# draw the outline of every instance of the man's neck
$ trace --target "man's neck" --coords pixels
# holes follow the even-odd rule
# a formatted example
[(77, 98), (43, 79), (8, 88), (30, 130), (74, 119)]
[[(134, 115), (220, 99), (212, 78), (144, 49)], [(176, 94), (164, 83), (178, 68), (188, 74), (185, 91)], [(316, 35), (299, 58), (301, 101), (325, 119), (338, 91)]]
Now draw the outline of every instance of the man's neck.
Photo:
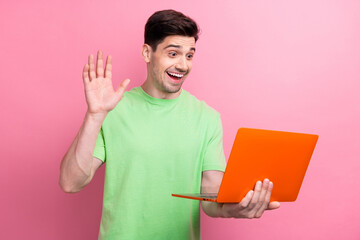
[(155, 98), (164, 99), (174, 99), (178, 97), (179, 97), (180, 93), (181, 93), (182, 89), (175, 93), (170, 93), (162, 91), (158, 89), (152, 84), (147, 80), (141, 85), (141, 86), (144, 91), (149, 95)]

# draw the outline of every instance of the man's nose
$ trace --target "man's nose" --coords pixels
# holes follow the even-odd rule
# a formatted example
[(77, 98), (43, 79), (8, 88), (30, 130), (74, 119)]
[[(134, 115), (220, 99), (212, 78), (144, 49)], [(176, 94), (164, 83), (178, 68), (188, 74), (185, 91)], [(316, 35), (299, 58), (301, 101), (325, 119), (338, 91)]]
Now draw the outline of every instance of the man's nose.
[(185, 57), (181, 57), (175, 66), (175, 67), (178, 71), (185, 72), (189, 69), (188, 68), (187, 61)]

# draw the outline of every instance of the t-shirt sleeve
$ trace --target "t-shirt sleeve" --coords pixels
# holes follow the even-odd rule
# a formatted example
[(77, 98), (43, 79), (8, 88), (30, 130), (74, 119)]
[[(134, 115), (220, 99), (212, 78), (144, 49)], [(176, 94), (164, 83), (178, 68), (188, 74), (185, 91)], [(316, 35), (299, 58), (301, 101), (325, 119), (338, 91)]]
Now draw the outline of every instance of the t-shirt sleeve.
[(216, 121), (211, 124), (210, 129), (211, 134), (205, 151), (202, 171), (212, 170), (225, 171), (226, 164), (224, 152), (223, 147), (223, 134), (222, 125), (220, 117), (220, 114), (217, 114)]
[(104, 162), (106, 161), (105, 148), (105, 144), (103, 132), (102, 126), (98, 134), (94, 150), (93, 156), (99, 159)]

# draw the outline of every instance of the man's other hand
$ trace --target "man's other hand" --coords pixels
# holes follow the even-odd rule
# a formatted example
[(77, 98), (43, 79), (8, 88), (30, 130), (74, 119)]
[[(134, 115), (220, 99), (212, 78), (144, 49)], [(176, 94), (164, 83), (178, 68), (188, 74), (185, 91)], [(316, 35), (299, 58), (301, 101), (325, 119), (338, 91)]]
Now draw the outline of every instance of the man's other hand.
[(223, 203), (222, 208), (223, 217), (230, 218), (250, 218), (248, 219), (256, 218), (260, 218), (263, 214), (265, 210), (272, 210), (276, 209), (280, 207), (280, 202), (270, 202), (270, 198), (273, 187), (273, 183), (266, 178), (263, 182), (259, 181), (256, 184), (254, 190), (249, 191), (245, 197), (244, 197), (240, 203)]

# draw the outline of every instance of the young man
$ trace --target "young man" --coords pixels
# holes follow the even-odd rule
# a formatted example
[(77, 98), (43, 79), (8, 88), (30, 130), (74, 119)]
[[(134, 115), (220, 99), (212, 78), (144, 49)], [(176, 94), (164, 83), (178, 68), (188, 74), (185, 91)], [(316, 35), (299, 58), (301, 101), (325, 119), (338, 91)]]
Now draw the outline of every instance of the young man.
[[(225, 167), (225, 160), (222, 143), (222, 127), (219, 113), (181, 88), (184, 81), (191, 71), (198, 33), (198, 28), (195, 22), (181, 13), (171, 10), (155, 12), (149, 19), (145, 27), (145, 43), (142, 49), (142, 54), (147, 66), (147, 78), (141, 87), (136, 87), (125, 93), (129, 78), (123, 81), (117, 91), (113, 89), (111, 80), (112, 62), (111, 56), (107, 57), (104, 71), (102, 52), (98, 51), (96, 69), (93, 56), (89, 55), (89, 63), (85, 65), (83, 72), (86, 99), (88, 107), (84, 122), (70, 148), (62, 160), (59, 183), (64, 192), (78, 192), (89, 183), (99, 167), (106, 162), (103, 208), (99, 239), (200, 239), (199, 201), (170, 197), (172, 193), (216, 192), (219, 188)], [(273, 183), (265, 178), (264, 182), (259, 181), (254, 190), (250, 191), (239, 204), (223, 204), (203, 202), (202, 207), (205, 213), (212, 217), (259, 218), (266, 209), (277, 209), (280, 203), (275, 202), (269, 203)]]

